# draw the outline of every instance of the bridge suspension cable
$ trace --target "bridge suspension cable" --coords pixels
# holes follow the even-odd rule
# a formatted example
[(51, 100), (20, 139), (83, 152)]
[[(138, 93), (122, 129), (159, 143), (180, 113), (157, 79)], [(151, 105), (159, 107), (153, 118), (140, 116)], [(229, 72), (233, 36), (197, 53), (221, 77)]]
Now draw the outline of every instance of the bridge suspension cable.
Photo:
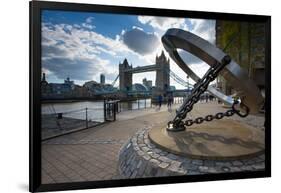
[(116, 83), (119, 77), (119, 73), (117, 76), (111, 84), (113, 86), (113, 88)]
[(187, 82), (177, 75), (176, 73), (169, 69), (165, 69), (166, 73), (168, 73), (171, 78), (172, 76), (173, 80), (174, 80), (178, 83), (185, 87), (193, 87), (193, 85), (188, 82)]

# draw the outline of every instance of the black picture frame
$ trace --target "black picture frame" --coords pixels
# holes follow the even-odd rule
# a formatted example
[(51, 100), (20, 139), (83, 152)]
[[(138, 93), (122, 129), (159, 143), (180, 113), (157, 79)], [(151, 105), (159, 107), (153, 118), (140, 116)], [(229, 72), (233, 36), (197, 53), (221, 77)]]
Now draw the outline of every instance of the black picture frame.
[[(29, 169), (29, 192), (85, 189), (115, 187), (133, 186), (159, 184), (192, 182), (237, 179), (252, 178), (271, 177), (271, 17), (263, 15), (256, 15), (221, 13), (193, 11), (162, 9), (138, 7), (113, 6), (73, 3), (31, 1), (33, 2), (29, 2), (30, 8), (30, 59), (30, 132), (30, 137), (29, 152), (30, 156)], [(153, 178), (129, 179), (87, 182), (64, 183), (50, 184), (41, 184), (41, 131), (40, 127), (41, 123), (41, 119), (40, 115), (41, 111), (40, 98), (41, 92), (40, 88), (41, 70), (41, 9), (56, 10), (90, 12), (95, 12), (142, 15), (180, 17), (186, 17), (210, 19), (217, 19), (256, 22), (264, 22), (266, 26), (266, 47), (265, 51), (266, 65), (265, 71), (266, 73), (266, 95), (265, 108), (266, 112), (265, 117), (265, 170), (256, 172), (244, 172), (202, 175)]]

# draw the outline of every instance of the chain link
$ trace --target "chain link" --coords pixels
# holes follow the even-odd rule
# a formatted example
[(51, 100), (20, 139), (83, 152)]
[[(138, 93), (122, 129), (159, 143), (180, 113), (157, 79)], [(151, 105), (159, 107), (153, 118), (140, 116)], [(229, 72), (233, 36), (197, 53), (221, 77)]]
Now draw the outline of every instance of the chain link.
[(214, 115), (212, 115), (210, 114), (204, 117), (198, 117), (195, 119), (194, 120), (190, 119), (186, 120), (184, 123), (185, 126), (190, 126), (194, 124), (200, 124), (204, 122), (205, 121), (209, 122), (214, 120), (215, 119), (219, 120), (225, 117), (229, 117), (234, 115), (235, 114), (236, 114), (241, 117), (246, 117), (249, 113), (249, 109), (245, 104), (241, 103), (244, 108), (245, 112), (246, 113), (242, 114), (241, 111), (236, 109), (235, 105), (239, 103), (236, 99), (233, 104), (231, 110), (227, 110), (227, 111), (223, 113), (224, 112), (219, 112)]
[(235, 114), (239, 115), (241, 117), (246, 117), (249, 113), (249, 109), (246, 105), (242, 104), (243, 109), (244, 107), (245, 113), (243, 114), (242, 115), (241, 111), (236, 109), (235, 105), (239, 103), (238, 101), (234, 101), (233, 106), (232, 104), (232, 109), (227, 111), (223, 113), (223, 112), (216, 113), (215, 115), (208, 115), (204, 117), (198, 117), (194, 120), (190, 119), (187, 120), (183, 122), (183, 119), (187, 118), (186, 117), (188, 112), (189, 112), (193, 109), (193, 105), (199, 101), (200, 97), (207, 89), (210, 83), (217, 77), (219, 73), (225, 66), (231, 62), (231, 60), (230, 56), (226, 55), (219, 64), (219, 62), (218, 62), (206, 72), (202, 79), (201, 79), (195, 84), (193, 89), (191, 93), (177, 112), (177, 114), (173, 121), (168, 122), (168, 129), (172, 131), (177, 131), (184, 130), (186, 126), (190, 126), (194, 124), (200, 124), (204, 122), (204, 121), (208, 121), (209, 122), (215, 119), (219, 120), (223, 118), (224, 117), (229, 117), (234, 115)]
[(184, 125), (189, 126), (193, 125), (194, 123), (196, 124), (200, 124), (204, 122), (205, 121), (209, 122), (214, 120), (215, 119), (219, 120), (220, 119), (224, 118), (225, 117), (229, 117), (234, 115), (234, 111), (232, 109), (230, 110), (229, 110), (223, 113), (221, 112), (217, 113), (214, 115), (212, 115), (210, 114), (204, 117), (197, 117), (195, 120), (189, 119), (184, 122)]

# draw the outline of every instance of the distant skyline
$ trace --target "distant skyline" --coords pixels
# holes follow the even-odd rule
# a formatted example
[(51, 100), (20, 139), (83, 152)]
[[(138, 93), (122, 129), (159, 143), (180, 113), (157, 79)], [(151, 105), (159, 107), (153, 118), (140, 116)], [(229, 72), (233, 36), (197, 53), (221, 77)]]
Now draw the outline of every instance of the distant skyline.
[[(42, 72), (46, 73), (46, 77), (49, 82), (60, 83), (69, 76), (77, 84), (82, 85), (84, 82), (92, 80), (99, 82), (101, 73), (105, 75), (105, 83), (112, 83), (118, 73), (118, 64), (126, 58), (133, 67), (149, 65), (154, 64), (156, 55), (160, 55), (163, 49), (165, 51), (161, 42), (161, 36), (170, 28), (180, 28), (192, 32), (213, 43), (215, 42), (215, 20), (196, 19), (186, 18), (177, 18), (159, 17), (116, 14), (109, 14), (89, 12), (79, 12), (63, 11), (43, 10), (42, 15)], [(203, 75), (208, 68), (208, 65), (190, 54), (183, 52), (182, 56), (185, 60), (198, 74)], [(156, 72), (147, 72), (133, 75), (133, 83), (142, 83), (143, 77), (152, 80), (154, 86)], [(186, 75), (171, 59), (171, 70), (175, 72), (180, 78), (186, 79)], [(171, 78), (170, 83), (180, 89), (184, 88)], [(164, 55), (168, 56), (166, 51)]]

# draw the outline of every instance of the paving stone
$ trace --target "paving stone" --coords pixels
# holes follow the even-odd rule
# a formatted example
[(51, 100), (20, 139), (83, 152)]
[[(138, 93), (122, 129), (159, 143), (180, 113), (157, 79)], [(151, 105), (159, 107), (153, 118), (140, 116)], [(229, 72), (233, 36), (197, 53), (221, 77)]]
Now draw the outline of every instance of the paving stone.
[(182, 164), (181, 162), (177, 161), (173, 161), (172, 160), (171, 165), (175, 165), (174, 166), (179, 168)]
[(138, 171), (136, 170), (134, 170), (130, 177), (131, 178), (136, 178)]
[(149, 160), (152, 158), (150, 156), (146, 154), (146, 155), (143, 156), (144, 159), (148, 161)]
[(155, 153), (152, 153), (151, 156), (152, 157), (156, 159), (156, 158), (160, 157), (160, 155)]
[(160, 156), (166, 156), (168, 153), (164, 151), (162, 151), (161, 153), (160, 151)]
[(168, 158), (165, 156), (161, 156), (158, 158), (160, 161), (167, 162), (168, 163), (172, 161), (172, 160)]
[(169, 158), (175, 160), (179, 157), (173, 154), (169, 153), (168, 155), (165, 155)]
[(239, 161), (233, 161), (232, 164), (234, 166), (242, 166), (243, 164), (243, 162)]
[(230, 167), (233, 165), (229, 162), (225, 161), (219, 162), (221, 161), (216, 161), (215, 164), (217, 166), (226, 167)]
[(253, 157), (253, 161), (256, 163), (263, 162), (264, 160), (258, 156), (254, 158)]
[(139, 160), (137, 165), (136, 168), (139, 169), (142, 164), (142, 160)]
[(182, 168), (178, 168), (177, 172), (181, 175), (183, 175), (187, 174), (187, 170)]
[(141, 149), (137, 146), (134, 146), (134, 151), (139, 151)]
[(252, 171), (254, 169), (253, 166), (249, 165), (245, 165), (241, 166), (241, 169), (244, 171)]
[(145, 154), (143, 151), (139, 150), (138, 149), (137, 154), (140, 156), (146, 155)]
[(192, 164), (197, 165), (203, 165), (203, 160), (201, 160), (195, 159), (197, 160), (192, 160)]
[(146, 152), (150, 157), (153, 153), (151, 149), (148, 149), (150, 150)]
[(204, 166), (213, 167), (215, 166), (215, 161), (213, 160), (204, 160), (203, 163), (204, 161)]
[(172, 162), (171, 163), (168, 169), (175, 172), (179, 172), (181, 163), (179, 162), (174, 161)]
[(159, 170), (155, 167), (152, 167), (149, 174), (151, 176), (156, 176), (156, 175), (158, 171)]
[(152, 167), (150, 164), (147, 164), (145, 169), (144, 174), (146, 176), (150, 176), (151, 172), (150, 174)]
[(187, 174), (190, 175), (195, 175), (202, 174), (197, 170), (187, 170)]
[(251, 165), (255, 163), (255, 160), (251, 159), (247, 160), (243, 160), (243, 163), (246, 165)]
[(143, 176), (145, 170), (147, 165), (144, 161), (138, 171), (138, 174), (141, 176)]
[(226, 166), (222, 166), (221, 169), (221, 171), (226, 172), (230, 172), (231, 170), (231, 168)]
[(169, 163), (161, 162), (159, 165), (159, 167), (165, 169), (163, 168), (167, 168), (170, 164)]
[(200, 172), (207, 173), (209, 168), (210, 167), (204, 166), (199, 166), (198, 168)]
[(154, 149), (154, 152), (158, 154), (159, 154), (163, 151), (159, 149), (158, 149)]
[(138, 145), (140, 148), (145, 147), (146, 147), (146, 145), (142, 143), (138, 143)]
[(215, 168), (216, 167), (209, 167), (208, 171), (206, 172), (209, 173), (220, 173), (221, 171), (220, 170)]
[(168, 176), (164, 169), (157, 169), (157, 174), (156, 172), (155, 176), (162, 176), (160, 177)]
[(128, 143), (128, 145), (126, 147), (127, 149), (130, 148), (131, 144), (132, 143)]
[(252, 166), (255, 170), (264, 170), (265, 168), (265, 164), (263, 163), (259, 164), (256, 164)]
[(155, 164), (157, 167), (160, 163), (160, 161), (156, 159), (150, 159), (150, 163)]
[(185, 163), (182, 163), (182, 167), (186, 168), (188, 170), (197, 170), (199, 166), (197, 165)]
[(145, 146), (146, 147), (142, 147), (142, 150), (146, 152), (147, 152), (151, 149), (149, 148)]
[(191, 164), (192, 162), (192, 160), (190, 159), (184, 159), (180, 162), (182, 162), (182, 164)]
[(241, 168), (239, 167), (231, 167), (230, 170), (231, 168), (231, 172), (240, 172), (241, 170)]

